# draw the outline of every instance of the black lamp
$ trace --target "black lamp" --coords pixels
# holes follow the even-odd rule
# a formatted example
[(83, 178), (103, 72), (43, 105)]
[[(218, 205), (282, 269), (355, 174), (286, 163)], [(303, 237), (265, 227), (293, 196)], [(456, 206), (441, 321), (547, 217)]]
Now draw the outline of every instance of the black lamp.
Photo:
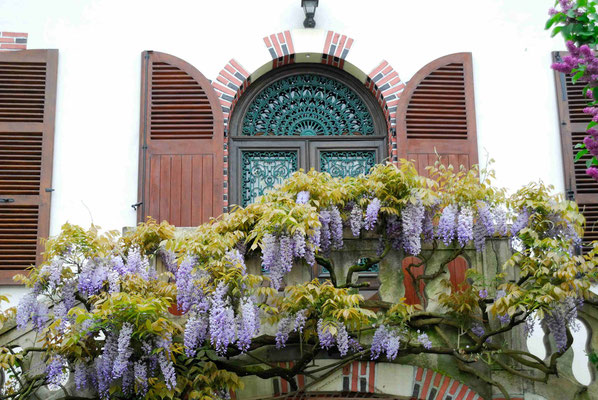
[(301, 3), (306, 17), (303, 24), (305, 28), (314, 28), (316, 24), (314, 18), (316, 9), (318, 6), (319, 0), (302, 0)]

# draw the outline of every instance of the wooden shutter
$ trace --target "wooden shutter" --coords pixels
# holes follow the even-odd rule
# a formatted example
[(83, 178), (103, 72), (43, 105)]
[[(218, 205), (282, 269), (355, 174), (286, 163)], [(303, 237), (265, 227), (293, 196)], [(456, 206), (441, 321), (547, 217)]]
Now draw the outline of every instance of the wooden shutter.
[(209, 81), (195, 68), (183, 60), (164, 53), (145, 51), (142, 55), (141, 127), (140, 175), (138, 220), (143, 221), (148, 215), (160, 221), (165, 220), (177, 226), (196, 226), (223, 212), (223, 148), (224, 132), (223, 117), (219, 101)]
[(397, 141), (399, 157), (414, 160), (419, 173), (424, 175), (426, 166), (435, 164), (438, 155), (442, 156), (443, 163), (468, 167), (478, 163), (473, 80), (471, 53), (457, 53), (442, 57), (430, 63), (417, 72), (408, 83), (400, 99), (397, 110)]
[(449, 276), (453, 293), (454, 292), (459, 292), (463, 291), (469, 287), (469, 285), (466, 280), (466, 274), (468, 267), (468, 263), (463, 257), (459, 256), (454, 260), (448, 263), (447, 268), (449, 272)]
[[(578, 150), (574, 146), (582, 142), (586, 135), (586, 128), (592, 117), (582, 112), (589, 102), (583, 92), (586, 83), (580, 82), (573, 84), (571, 76), (555, 71), (555, 78), (559, 116), (565, 187), (569, 197), (575, 199), (586, 219), (586, 226), (584, 234), (584, 242), (598, 240), (598, 183), (585, 173), (586, 169), (586, 161), (592, 157), (588, 154), (575, 163), (575, 155)], [(560, 62), (562, 57), (568, 54), (564, 52), (553, 52), (553, 62)]]
[(38, 239), (49, 236), (49, 229), (53, 152), (58, 54), (58, 50), (27, 50), (14, 52), (0, 52), (0, 284), (11, 284), (13, 276), (33, 264), (41, 262), (42, 247)]

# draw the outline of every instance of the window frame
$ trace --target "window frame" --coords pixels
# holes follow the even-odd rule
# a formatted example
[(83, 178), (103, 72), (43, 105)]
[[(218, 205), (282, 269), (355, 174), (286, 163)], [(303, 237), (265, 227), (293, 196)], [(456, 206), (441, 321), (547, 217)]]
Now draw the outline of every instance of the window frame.
[[(288, 66), (273, 70), (265, 74), (249, 86), (237, 103), (230, 119), (228, 140), (229, 156), (229, 205), (242, 205), (242, 164), (241, 157), (243, 151), (279, 151), (298, 150), (298, 167), (306, 171), (312, 168), (319, 170), (320, 166), (319, 152), (323, 150), (336, 151), (348, 150), (352, 151), (371, 150), (375, 151), (377, 164), (388, 158), (388, 122), (381, 107), (376, 99), (368, 90), (362, 82), (346, 72), (326, 65), (302, 63)], [(336, 136), (332, 135), (312, 136), (242, 136), (242, 126), (245, 115), (253, 100), (267, 87), (276, 81), (295, 75), (307, 73), (320, 75), (336, 80), (345, 85), (355, 93), (366, 106), (371, 116), (374, 127), (374, 135), (363, 136), (357, 135)]]

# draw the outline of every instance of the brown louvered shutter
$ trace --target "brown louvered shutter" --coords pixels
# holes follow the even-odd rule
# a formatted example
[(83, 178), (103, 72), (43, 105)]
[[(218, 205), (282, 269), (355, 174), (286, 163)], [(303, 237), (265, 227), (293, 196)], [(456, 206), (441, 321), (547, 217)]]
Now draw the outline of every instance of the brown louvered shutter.
[(0, 284), (11, 284), (13, 276), (33, 264), (40, 262), (42, 249), (39, 239), (47, 237), (49, 232), (54, 133), (58, 54), (58, 50), (27, 50), (14, 52), (0, 52)]
[(425, 173), (424, 168), (435, 163), (439, 154), (443, 163), (468, 167), (478, 163), (473, 80), (471, 53), (457, 53), (442, 57), (428, 64), (416, 73), (408, 83), (400, 99), (397, 110), (397, 142), (399, 157), (414, 160), (420, 175)]
[(138, 221), (143, 221), (148, 215), (160, 221), (165, 220), (177, 226), (196, 226), (223, 212), (223, 117), (219, 101), (208, 80), (195, 68), (186, 62), (169, 54), (147, 51), (142, 54), (141, 135), (140, 172)]
[[(583, 90), (586, 84), (582, 82), (573, 83), (571, 77), (555, 71), (555, 77), (559, 115), (565, 186), (566, 191), (575, 199), (586, 219), (586, 226), (584, 236), (584, 242), (598, 240), (598, 183), (585, 173), (587, 160), (591, 158), (590, 154), (583, 157), (578, 161), (574, 163), (575, 155), (578, 151), (575, 147), (578, 143), (582, 143), (585, 136), (586, 128), (592, 117), (582, 111), (587, 106), (588, 100), (584, 95)], [(561, 62), (561, 57), (566, 56), (566, 52), (553, 52), (553, 62)]]

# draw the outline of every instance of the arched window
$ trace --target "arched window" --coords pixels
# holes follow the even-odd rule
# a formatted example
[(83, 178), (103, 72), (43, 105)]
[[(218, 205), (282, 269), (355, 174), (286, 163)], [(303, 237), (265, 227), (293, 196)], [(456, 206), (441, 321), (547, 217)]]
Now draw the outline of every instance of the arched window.
[(320, 65), (304, 64), (280, 68), (265, 75), (252, 84), (238, 102), (231, 120), (229, 157), (230, 171), (230, 203), (244, 206), (251, 203), (267, 189), (282, 181), (300, 168), (327, 172), (336, 177), (353, 176), (368, 172), (372, 166), (386, 158), (387, 125), (384, 115), (378, 103), (361, 82), (343, 71)]

